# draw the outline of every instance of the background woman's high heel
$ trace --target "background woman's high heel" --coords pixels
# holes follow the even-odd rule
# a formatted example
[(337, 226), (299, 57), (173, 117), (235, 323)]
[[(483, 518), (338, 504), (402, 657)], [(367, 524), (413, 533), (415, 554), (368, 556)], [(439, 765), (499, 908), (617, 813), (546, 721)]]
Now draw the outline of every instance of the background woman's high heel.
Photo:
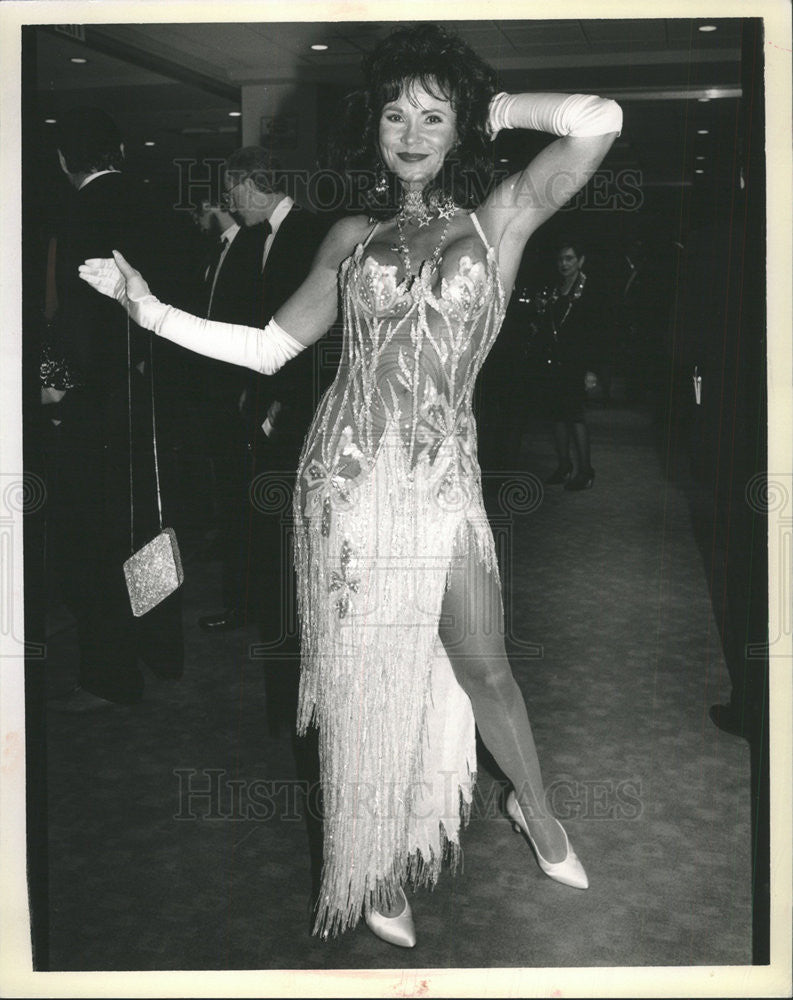
[(544, 481), (545, 485), (559, 485), (566, 482), (570, 479), (573, 469), (572, 462), (568, 460), (565, 462), (560, 462), (556, 470), (548, 477)]
[(566, 832), (560, 822), (555, 819), (565, 835), (566, 857), (560, 862), (549, 862), (545, 860), (539, 851), (529, 831), (528, 825), (513, 790), (509, 793), (506, 804), (506, 810), (512, 821), (515, 832), (522, 832), (528, 840), (534, 852), (540, 867), (546, 875), (559, 882), (578, 889), (587, 889), (589, 884), (587, 876), (583, 866), (569, 843)]
[(567, 480), (564, 485), (564, 489), (570, 491), (578, 491), (588, 489), (593, 486), (595, 477), (595, 470), (591, 467), (587, 470), (580, 471), (577, 475)]
[(387, 917), (374, 908), (365, 915), (365, 921), (370, 930), (377, 936), (388, 943), (401, 947), (410, 948), (414, 947), (416, 943), (416, 934), (411, 908), (402, 888), (398, 891), (405, 906), (397, 916)]

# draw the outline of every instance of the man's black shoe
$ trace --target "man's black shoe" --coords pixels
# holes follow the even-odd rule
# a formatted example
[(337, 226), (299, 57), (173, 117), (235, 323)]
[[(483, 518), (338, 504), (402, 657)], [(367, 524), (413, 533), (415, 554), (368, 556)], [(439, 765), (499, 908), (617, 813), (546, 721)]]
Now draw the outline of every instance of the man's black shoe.
[(48, 707), (57, 712), (65, 714), (81, 714), (114, 707), (114, 702), (96, 695), (77, 685), (66, 696), (52, 699), (48, 702)]
[(208, 632), (222, 632), (235, 630), (243, 627), (251, 623), (251, 618), (244, 610), (236, 608), (228, 608), (221, 612), (199, 618), (198, 623), (201, 629)]
[(711, 706), (709, 712), (710, 719), (717, 728), (731, 735), (749, 740), (756, 734), (752, 731), (756, 720), (754, 714), (747, 709), (743, 714), (738, 712), (729, 704), (717, 704)]

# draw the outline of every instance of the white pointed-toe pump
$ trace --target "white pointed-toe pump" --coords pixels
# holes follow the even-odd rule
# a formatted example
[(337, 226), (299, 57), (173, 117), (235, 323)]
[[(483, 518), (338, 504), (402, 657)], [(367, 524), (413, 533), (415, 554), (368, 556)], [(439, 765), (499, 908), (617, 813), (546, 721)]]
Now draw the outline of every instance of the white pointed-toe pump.
[(378, 937), (389, 943), (400, 947), (411, 948), (416, 945), (416, 933), (411, 908), (403, 890), (400, 888), (399, 892), (404, 905), (398, 915), (389, 917), (374, 909), (370, 910), (365, 916), (365, 921), (370, 930)]
[(580, 889), (587, 889), (589, 885), (587, 876), (583, 866), (571, 846), (561, 823), (555, 819), (564, 833), (567, 852), (565, 858), (558, 862), (549, 862), (542, 856), (529, 832), (528, 825), (513, 790), (509, 793), (506, 804), (506, 810), (511, 819), (516, 832), (522, 832), (529, 842), (535, 854), (539, 865), (543, 872), (551, 878), (563, 884)]

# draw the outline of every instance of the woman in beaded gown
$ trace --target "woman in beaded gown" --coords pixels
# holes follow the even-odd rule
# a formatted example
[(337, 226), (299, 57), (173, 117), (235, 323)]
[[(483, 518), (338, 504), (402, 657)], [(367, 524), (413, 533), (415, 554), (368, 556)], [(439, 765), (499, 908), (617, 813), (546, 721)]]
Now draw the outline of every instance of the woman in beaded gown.
[[(319, 727), (325, 861), (314, 931), (326, 935), (353, 927), (363, 913), (372, 931), (393, 944), (413, 946), (416, 934), (402, 884), (434, 883), (445, 855), (458, 856), (460, 820), (467, 818), (475, 775), (475, 727), (513, 787), (506, 811), (530, 841), (543, 872), (568, 885), (586, 889), (588, 879), (559, 822), (545, 808), (541, 773), (525, 704), (505, 654), (501, 594), (493, 540), (482, 499), (472, 402), (475, 380), (498, 332), (526, 242), (534, 230), (588, 181), (621, 128), (621, 111), (613, 102), (582, 95), (495, 93), (495, 74), (463, 42), (432, 24), (394, 31), (365, 61), (366, 90), (348, 102), (347, 170), (369, 164), (378, 178), (369, 212), (338, 221), (320, 248), (308, 279), (262, 331), (199, 320), (159, 302), (126, 260), (87, 261), (80, 273), (100, 291), (118, 298), (138, 324), (198, 352), (265, 372), (274, 371), (331, 327), (340, 301), (344, 325), (343, 357), (335, 381), (321, 401), (303, 449), (294, 497), (302, 646), (298, 728)], [(493, 163), (490, 142), (501, 128), (542, 129), (561, 136), (522, 170), (477, 199), (475, 179)]]

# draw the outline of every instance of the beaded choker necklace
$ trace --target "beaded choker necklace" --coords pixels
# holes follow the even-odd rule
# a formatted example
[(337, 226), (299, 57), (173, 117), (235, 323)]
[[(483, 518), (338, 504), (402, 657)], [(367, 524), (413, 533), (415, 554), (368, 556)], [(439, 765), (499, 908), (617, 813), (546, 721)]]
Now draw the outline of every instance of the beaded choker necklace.
[(395, 216), (398, 235), (398, 244), (390, 248), (399, 253), (403, 263), (406, 276), (413, 275), (413, 267), (405, 233), (406, 224), (417, 224), (420, 229), (430, 225), (434, 218), (444, 219), (445, 223), (438, 242), (428, 260), (431, 270), (437, 266), (441, 258), (441, 252), (447, 233), (450, 221), (456, 210), (453, 199), (440, 196), (434, 191), (426, 202), (422, 192), (407, 191), (404, 196), (400, 212)]
[(401, 207), (397, 217), (403, 223), (411, 223), (416, 224), (421, 228), (429, 226), (435, 217), (449, 220), (457, 209), (453, 199), (447, 196), (443, 196), (433, 190), (425, 201), (423, 192), (417, 191), (406, 191), (403, 196)]

